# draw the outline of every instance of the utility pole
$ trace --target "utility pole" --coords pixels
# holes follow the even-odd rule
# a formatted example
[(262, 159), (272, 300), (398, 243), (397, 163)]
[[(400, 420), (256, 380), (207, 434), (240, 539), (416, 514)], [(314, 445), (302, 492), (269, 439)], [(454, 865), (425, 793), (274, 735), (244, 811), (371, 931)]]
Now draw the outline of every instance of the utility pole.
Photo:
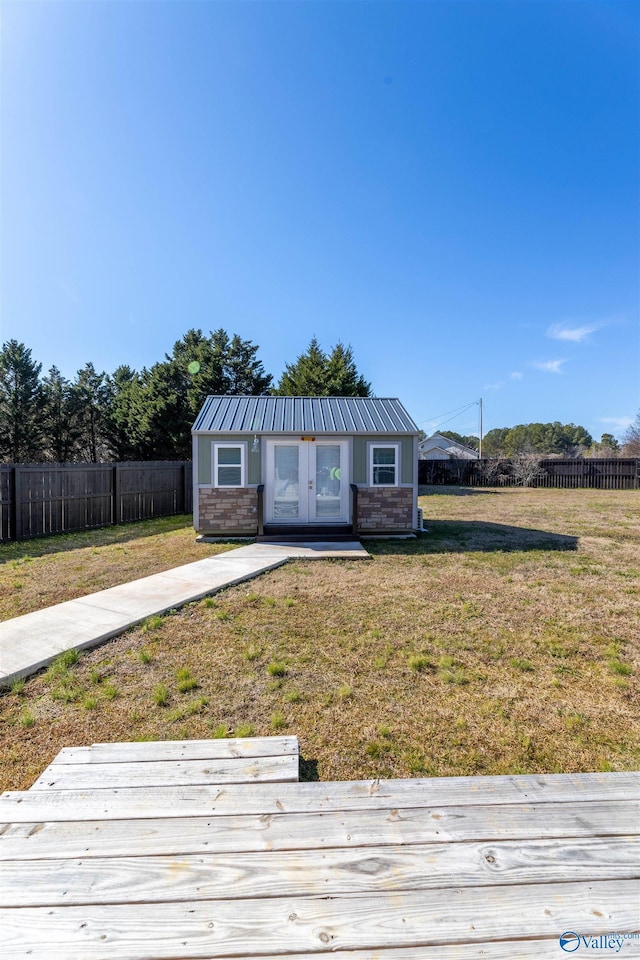
[(480, 397), (479, 404), (479, 414), (480, 422), (479, 435), (479, 459), (482, 459), (482, 451), (483, 429), (483, 401)]

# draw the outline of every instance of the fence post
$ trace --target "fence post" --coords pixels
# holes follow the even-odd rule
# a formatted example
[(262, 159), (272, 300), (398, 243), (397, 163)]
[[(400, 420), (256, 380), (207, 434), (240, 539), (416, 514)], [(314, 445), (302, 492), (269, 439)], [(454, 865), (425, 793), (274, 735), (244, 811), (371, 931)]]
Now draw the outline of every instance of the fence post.
[(120, 523), (120, 502), (119, 464), (114, 464), (112, 471), (112, 524), (116, 525)]
[(12, 499), (10, 494), (10, 511), (11, 539), (17, 542), (21, 537), (22, 532), (21, 525), (20, 494), (20, 472), (19, 467), (14, 465), (12, 472), (12, 480), (13, 494)]
[(186, 512), (186, 492), (187, 488), (186, 475), (186, 463), (183, 462), (180, 470), (180, 495), (178, 504), (180, 513), (185, 514)]

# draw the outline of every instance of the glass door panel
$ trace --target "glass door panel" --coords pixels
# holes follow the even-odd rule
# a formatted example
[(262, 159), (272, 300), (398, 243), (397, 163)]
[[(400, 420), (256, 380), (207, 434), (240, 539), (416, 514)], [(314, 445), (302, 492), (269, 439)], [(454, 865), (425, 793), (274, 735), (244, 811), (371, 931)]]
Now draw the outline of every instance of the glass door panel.
[(322, 444), (315, 446), (315, 480), (313, 494), (314, 500), (312, 514), (318, 520), (340, 520), (342, 515), (341, 444)]
[(273, 510), (273, 520), (291, 520), (300, 519), (300, 448), (298, 444), (279, 444), (274, 445), (273, 486), (274, 495)]

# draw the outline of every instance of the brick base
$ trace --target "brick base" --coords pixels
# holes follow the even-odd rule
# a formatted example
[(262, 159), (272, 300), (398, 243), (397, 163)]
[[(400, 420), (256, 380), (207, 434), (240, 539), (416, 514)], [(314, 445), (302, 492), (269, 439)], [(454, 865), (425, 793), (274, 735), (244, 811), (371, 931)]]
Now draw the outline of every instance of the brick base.
[(255, 489), (240, 488), (236, 489), (199, 489), (199, 515), (198, 534), (220, 536), (232, 535), (237, 536), (255, 536), (257, 532), (257, 493)]
[(358, 510), (357, 523), (359, 532), (364, 533), (380, 532), (391, 533), (408, 533), (413, 531), (414, 495), (413, 488), (405, 487), (358, 487)]

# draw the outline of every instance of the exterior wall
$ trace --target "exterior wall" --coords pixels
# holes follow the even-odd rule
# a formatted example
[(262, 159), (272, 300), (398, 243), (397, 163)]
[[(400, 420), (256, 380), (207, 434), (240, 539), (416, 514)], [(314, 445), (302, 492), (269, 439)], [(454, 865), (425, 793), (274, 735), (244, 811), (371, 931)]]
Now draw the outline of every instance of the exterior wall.
[(416, 498), (414, 487), (358, 487), (358, 507), (357, 526), (360, 533), (380, 533), (409, 532), (413, 531)]
[(353, 435), (353, 468), (351, 482), (364, 486), (369, 483), (368, 471), (369, 453), (368, 455), (369, 443), (400, 443), (400, 482), (404, 484), (414, 483), (414, 437), (410, 436), (394, 434), (373, 434), (371, 435)]
[(252, 451), (253, 435), (249, 436), (240, 434), (213, 434), (209, 435), (198, 435), (195, 439), (197, 443), (197, 458), (198, 464), (197, 483), (201, 485), (212, 485), (212, 442), (221, 442), (244, 443), (247, 449), (247, 483), (252, 484), (260, 484), (261, 480), (261, 455), (260, 448), (256, 451)]
[(219, 536), (255, 536), (257, 532), (257, 492), (255, 488), (220, 489), (210, 488), (201, 488), (198, 492), (198, 533)]

